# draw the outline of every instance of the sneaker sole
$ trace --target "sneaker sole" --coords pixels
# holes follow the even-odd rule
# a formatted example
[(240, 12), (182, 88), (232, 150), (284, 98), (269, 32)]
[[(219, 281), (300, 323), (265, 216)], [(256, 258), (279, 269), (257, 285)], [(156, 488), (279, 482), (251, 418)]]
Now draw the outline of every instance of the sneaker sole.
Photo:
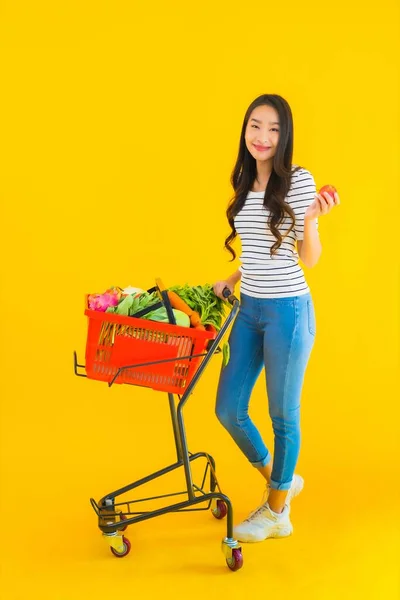
[(293, 527), (291, 524), (290, 526), (286, 526), (279, 529), (275, 531), (266, 537), (265, 538), (257, 539), (246, 538), (246, 536), (235, 535), (235, 531), (233, 531), (234, 540), (235, 539), (242, 543), (254, 543), (261, 542), (267, 539), (275, 539), (287, 537), (293, 534)]

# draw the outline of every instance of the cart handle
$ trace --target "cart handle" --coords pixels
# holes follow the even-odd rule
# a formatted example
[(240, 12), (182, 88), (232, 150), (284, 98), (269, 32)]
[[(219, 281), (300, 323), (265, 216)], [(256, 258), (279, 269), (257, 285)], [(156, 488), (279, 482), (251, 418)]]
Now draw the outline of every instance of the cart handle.
[(223, 298), (227, 298), (228, 302), (232, 305), (236, 302), (239, 302), (235, 295), (231, 293), (230, 289), (227, 286), (223, 289), (222, 294), (225, 297)]

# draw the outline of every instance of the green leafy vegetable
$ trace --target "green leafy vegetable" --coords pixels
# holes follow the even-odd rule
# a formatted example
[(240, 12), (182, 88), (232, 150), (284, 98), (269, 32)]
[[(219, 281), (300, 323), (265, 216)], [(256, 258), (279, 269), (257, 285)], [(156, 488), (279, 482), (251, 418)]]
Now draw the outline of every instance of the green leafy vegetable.
[(214, 326), (217, 331), (221, 328), (223, 319), (225, 312), (226, 302), (215, 295), (212, 284), (206, 284), (202, 286), (190, 286), (187, 284), (183, 286), (173, 286), (168, 289), (179, 295), (186, 303), (190, 308), (200, 314), (201, 322), (204, 325), (210, 324)]
[[(111, 306), (105, 311), (125, 316), (135, 316), (135, 314), (144, 309), (156, 304), (160, 302), (157, 292), (149, 293), (145, 292), (137, 295), (133, 294), (130, 294), (123, 297), (117, 306)], [(141, 316), (140, 318), (162, 322), (169, 323), (166, 307), (162, 306)], [(179, 310), (172, 309), (175, 316), (176, 324), (185, 327), (190, 327), (190, 317)]]
[[(158, 296), (156, 292), (150, 293), (145, 292), (137, 295), (130, 294), (122, 298), (118, 305), (107, 308), (106, 312), (110, 312), (121, 315), (126, 316), (133, 316), (141, 310), (159, 302)], [(148, 318), (146, 314), (143, 318)]]

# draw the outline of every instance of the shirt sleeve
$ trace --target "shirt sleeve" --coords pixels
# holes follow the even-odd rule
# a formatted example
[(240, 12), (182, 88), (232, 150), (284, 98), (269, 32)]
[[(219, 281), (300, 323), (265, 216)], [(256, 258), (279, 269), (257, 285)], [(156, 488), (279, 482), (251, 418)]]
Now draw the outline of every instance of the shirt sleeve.
[[(298, 240), (304, 240), (304, 216), (306, 211), (310, 204), (314, 201), (316, 192), (316, 185), (313, 176), (309, 171), (302, 169), (297, 175), (297, 177), (293, 183), (290, 195), (290, 204), (294, 211), (295, 215), (295, 224), (294, 228), (297, 241)], [(318, 219), (315, 219), (316, 227), (318, 231)]]

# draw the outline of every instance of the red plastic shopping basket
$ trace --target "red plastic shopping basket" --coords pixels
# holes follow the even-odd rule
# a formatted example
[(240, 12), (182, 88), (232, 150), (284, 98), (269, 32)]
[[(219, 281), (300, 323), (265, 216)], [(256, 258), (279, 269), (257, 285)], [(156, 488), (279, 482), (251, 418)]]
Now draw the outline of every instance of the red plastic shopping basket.
[[(88, 306), (88, 296), (86, 296), (85, 314), (88, 318), (88, 330), (86, 350), (86, 373), (88, 377), (97, 380), (111, 382), (121, 368), (142, 363), (141, 367), (123, 369), (115, 379), (115, 383), (124, 383), (142, 386), (171, 393), (184, 393), (199, 366), (201, 357), (181, 359), (180, 357), (205, 353), (210, 339), (215, 339), (217, 332), (213, 326), (207, 325), (205, 330), (169, 324), (138, 318), (91, 310)], [(150, 365), (143, 365), (143, 363), (166, 360), (177, 359)]]

